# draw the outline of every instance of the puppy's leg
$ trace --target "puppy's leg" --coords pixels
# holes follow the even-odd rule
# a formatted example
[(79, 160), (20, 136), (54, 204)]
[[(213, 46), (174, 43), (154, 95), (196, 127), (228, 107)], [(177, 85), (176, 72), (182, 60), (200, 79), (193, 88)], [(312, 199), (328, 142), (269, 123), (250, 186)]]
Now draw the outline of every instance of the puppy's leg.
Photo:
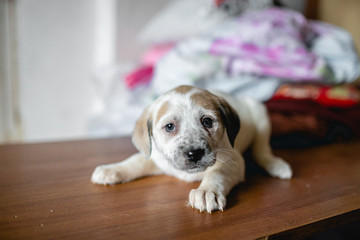
[(141, 177), (146, 176), (159, 174), (163, 173), (161, 171), (154, 163), (151, 159), (147, 158), (141, 153), (138, 153), (133, 155), (124, 161), (112, 164), (101, 165), (96, 167), (92, 175), (91, 180), (93, 183), (106, 185), (119, 183), (123, 183), (128, 182)]
[(290, 165), (285, 161), (279, 157), (274, 156), (270, 144), (270, 139), (271, 129), (270, 122), (268, 118), (266, 110), (264, 106), (261, 106), (260, 110), (257, 114), (256, 119), (256, 131), (255, 136), (252, 147), (252, 152), (256, 162), (259, 165), (267, 171), (271, 176), (280, 178), (281, 179), (290, 179), (292, 176), (292, 171)]
[(201, 212), (205, 210), (210, 213), (215, 210), (219, 210), (223, 211), (225, 207), (226, 203), (226, 196), (235, 185), (244, 180), (245, 175), (244, 171), (245, 169), (244, 165), (244, 161), (242, 157), (239, 153), (232, 150), (228, 156), (217, 156), (217, 162), (212, 168), (204, 177), (199, 187), (190, 191), (189, 198), (189, 203), (192, 207), (197, 209)]

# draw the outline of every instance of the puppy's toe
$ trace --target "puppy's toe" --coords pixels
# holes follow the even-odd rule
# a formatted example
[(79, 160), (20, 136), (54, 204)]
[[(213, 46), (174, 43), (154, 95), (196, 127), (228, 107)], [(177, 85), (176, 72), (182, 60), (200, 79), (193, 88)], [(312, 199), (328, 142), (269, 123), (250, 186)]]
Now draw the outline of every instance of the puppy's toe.
[(197, 209), (201, 212), (206, 210), (209, 214), (210, 213), (217, 210), (223, 210), (226, 204), (226, 198), (221, 194), (216, 194), (215, 192), (203, 190), (201, 189), (192, 189), (189, 195), (189, 203), (192, 207)]
[(107, 167), (103, 165), (96, 167), (92, 175), (91, 180), (94, 183), (98, 184), (109, 185), (118, 183), (122, 182), (120, 173), (114, 169), (112, 168)]
[(219, 210), (223, 211), (225, 207), (226, 203), (226, 199), (222, 194), (218, 195), (212, 192), (206, 192), (205, 198), (206, 200), (206, 211), (210, 213), (215, 210)]
[(290, 179), (292, 176), (292, 170), (289, 164), (282, 159), (280, 158), (276, 158), (268, 168), (268, 171), (271, 176), (280, 178), (281, 179)]
[(190, 193), (189, 199), (192, 207), (197, 209), (201, 212), (205, 210), (206, 208), (205, 192), (201, 190), (195, 189), (193, 189)]

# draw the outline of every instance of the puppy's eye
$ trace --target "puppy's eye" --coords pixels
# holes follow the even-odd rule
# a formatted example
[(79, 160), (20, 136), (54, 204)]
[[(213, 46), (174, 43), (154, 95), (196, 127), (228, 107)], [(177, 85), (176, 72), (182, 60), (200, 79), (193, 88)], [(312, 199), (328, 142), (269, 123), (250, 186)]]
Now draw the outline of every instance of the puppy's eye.
[(211, 118), (207, 117), (206, 117), (202, 119), (202, 123), (204, 127), (208, 128), (212, 128), (213, 126), (213, 120)]
[(175, 131), (175, 125), (172, 123), (168, 123), (170, 124), (165, 125), (165, 129), (167, 132), (171, 132)]

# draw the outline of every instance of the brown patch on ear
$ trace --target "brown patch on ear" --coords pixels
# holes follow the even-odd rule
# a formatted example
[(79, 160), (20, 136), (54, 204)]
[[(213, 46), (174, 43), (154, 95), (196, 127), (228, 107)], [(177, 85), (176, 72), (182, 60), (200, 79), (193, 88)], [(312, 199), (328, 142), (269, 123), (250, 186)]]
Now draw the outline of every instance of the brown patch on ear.
[(221, 116), (223, 123), (225, 126), (228, 137), (231, 145), (234, 147), (235, 140), (238, 133), (240, 129), (240, 120), (237, 113), (229, 103), (224, 99), (219, 97), (219, 101), (220, 105), (219, 108)]
[(162, 104), (162, 105), (159, 109), (156, 116), (156, 121), (155, 123), (159, 122), (159, 121), (168, 111), (170, 105), (168, 101), (166, 101), (166, 102)]
[(147, 157), (151, 156), (152, 146), (151, 138), (152, 136), (152, 121), (150, 117), (150, 114), (149, 107), (147, 107), (142, 114), (136, 123), (133, 133), (132, 137), (132, 141), (135, 147)]
[(237, 135), (239, 131), (240, 127), (240, 121), (238, 116), (236, 112), (226, 100), (203, 89), (201, 92), (193, 94), (191, 98), (194, 102), (206, 109), (212, 110), (218, 113), (223, 125), (224, 125), (231, 144), (233, 147)]
[(177, 87), (173, 90), (176, 92), (181, 94), (185, 94), (193, 89), (194, 87), (186, 85), (182, 85), (182, 86)]

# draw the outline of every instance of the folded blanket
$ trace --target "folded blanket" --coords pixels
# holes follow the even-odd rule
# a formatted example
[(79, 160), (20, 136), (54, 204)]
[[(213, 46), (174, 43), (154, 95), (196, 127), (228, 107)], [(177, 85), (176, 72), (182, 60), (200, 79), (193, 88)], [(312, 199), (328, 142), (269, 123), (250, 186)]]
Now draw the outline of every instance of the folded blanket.
[(278, 148), (291, 147), (308, 147), (332, 143), (360, 137), (360, 127), (358, 123), (360, 122), (360, 106), (359, 104), (346, 108), (334, 108), (326, 107), (314, 101), (304, 100), (279, 99), (277, 100), (271, 100), (266, 103), (271, 121), (272, 125), (272, 135), (271, 142), (273, 146)]
[(360, 66), (359, 59), (350, 34), (340, 28), (324, 23), (306, 20), (302, 14), (289, 9), (272, 7), (264, 10), (248, 12), (234, 19), (226, 21), (220, 26), (204, 34), (180, 42), (156, 64), (153, 81), (153, 88), (159, 94), (169, 89), (181, 84), (199, 85), (203, 87), (212, 88), (208, 83), (219, 75), (237, 79), (240, 83), (246, 74), (255, 80), (263, 80), (267, 78), (275, 78), (281, 81), (289, 81), (293, 82), (308, 81), (326, 83), (333, 83), (352, 82), (360, 76)]

